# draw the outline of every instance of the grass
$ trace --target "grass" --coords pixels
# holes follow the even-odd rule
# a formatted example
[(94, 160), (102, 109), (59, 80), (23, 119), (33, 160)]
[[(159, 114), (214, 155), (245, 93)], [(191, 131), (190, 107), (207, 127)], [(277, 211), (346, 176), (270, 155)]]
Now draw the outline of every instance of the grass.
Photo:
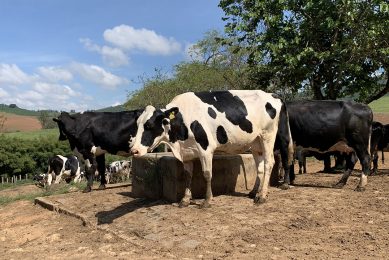
[(385, 97), (381, 97), (381, 98), (370, 103), (369, 106), (373, 111), (373, 112), (378, 113), (389, 113), (389, 96), (383, 96)]
[[(3, 206), (16, 201), (23, 200), (33, 201), (35, 198), (40, 197), (44, 197), (48, 196), (61, 194), (65, 194), (70, 192), (72, 187), (74, 188), (74, 187), (78, 189), (79, 190), (83, 190), (86, 186), (86, 182), (76, 183), (71, 182), (73, 183), (63, 185), (53, 186), (50, 189), (46, 190), (42, 189), (42, 191), (10, 197), (8, 196), (0, 196), (0, 206)], [(14, 185), (11, 187), (19, 186), (21, 185)]]
[(54, 128), (56, 129), (44, 129), (36, 131), (22, 132), (4, 133), (5, 136), (10, 137), (14, 137), (22, 139), (33, 139), (51, 136), (59, 137), (59, 133), (58, 129)]
[(28, 185), (33, 183), (33, 180), (30, 179), (18, 181), (15, 183), (6, 183), (0, 184), (0, 191), (10, 188), (13, 188), (19, 186)]

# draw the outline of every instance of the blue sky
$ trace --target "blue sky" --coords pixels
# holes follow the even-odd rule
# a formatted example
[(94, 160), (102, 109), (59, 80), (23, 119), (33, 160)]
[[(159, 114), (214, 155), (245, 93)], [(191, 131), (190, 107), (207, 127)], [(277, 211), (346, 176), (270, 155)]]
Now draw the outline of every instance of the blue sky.
[(0, 103), (15, 103), (20, 107), (31, 109), (46, 109), (83, 111), (89, 109), (95, 109), (124, 103), (128, 92), (139, 88), (138, 77), (143, 75), (151, 76), (156, 67), (170, 73), (173, 65), (188, 59), (187, 51), (190, 46), (203, 38), (206, 32), (215, 29), (223, 32), (224, 23), (221, 19), (224, 13), (218, 6), (219, 0), (45, 0), (0, 0)]

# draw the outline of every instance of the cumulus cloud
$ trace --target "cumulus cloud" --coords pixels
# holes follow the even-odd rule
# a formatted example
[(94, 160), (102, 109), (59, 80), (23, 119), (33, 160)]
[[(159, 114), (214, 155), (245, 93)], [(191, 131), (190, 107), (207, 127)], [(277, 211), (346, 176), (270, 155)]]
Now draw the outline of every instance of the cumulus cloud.
[(73, 70), (79, 74), (82, 78), (106, 88), (110, 89), (114, 89), (118, 87), (119, 86), (129, 84), (129, 81), (126, 79), (115, 75), (107, 71), (100, 67), (95, 65), (91, 65), (80, 63), (73, 63), (72, 66)]
[(38, 73), (47, 80), (51, 82), (67, 81), (71, 81), (73, 78), (73, 77), (72, 73), (65, 69), (58, 67), (39, 67), (38, 69)]
[(93, 43), (90, 39), (86, 38), (83, 38), (79, 41), (84, 44), (84, 46), (87, 50), (96, 52), (102, 55), (103, 61), (110, 66), (115, 67), (123, 66), (124, 65), (128, 65), (129, 61), (129, 58), (126, 53), (122, 50), (121, 49), (108, 46), (104, 46), (100, 47), (99, 45)]
[(0, 98), (5, 98), (9, 96), (8, 92), (1, 88), (0, 89)]
[(144, 51), (149, 54), (158, 55), (168, 55), (175, 54), (181, 52), (181, 44), (171, 37), (168, 38), (164, 36), (158, 34), (154, 31), (143, 28), (139, 29), (126, 25), (121, 25), (113, 28), (105, 30), (103, 34), (104, 39), (111, 44), (127, 51)]
[(19, 85), (24, 84), (30, 81), (31, 77), (24, 73), (17, 65), (13, 64), (2, 64), (4, 63), (0, 64), (0, 85)]

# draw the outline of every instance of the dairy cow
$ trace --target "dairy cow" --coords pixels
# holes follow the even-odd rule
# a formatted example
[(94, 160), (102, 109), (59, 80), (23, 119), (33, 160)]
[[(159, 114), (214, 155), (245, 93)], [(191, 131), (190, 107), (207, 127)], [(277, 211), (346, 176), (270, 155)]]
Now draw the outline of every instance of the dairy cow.
[(234, 154), (251, 150), (257, 167), (257, 178), (253, 189), (249, 194), (254, 197), (254, 203), (262, 203), (266, 199), (270, 174), (274, 163), (273, 150), (278, 128), (282, 129), (285, 134), (284, 138), (279, 138), (279, 142), (285, 142), (291, 161), (293, 150), (285, 107), (282, 101), (274, 95), (258, 90), (230, 90), (232, 91), (188, 92), (177, 96), (163, 109), (157, 109), (148, 105), (137, 121), (138, 129), (131, 151), (134, 156), (138, 157), (150, 152), (161, 143), (166, 143), (172, 151), (174, 156), (183, 163), (186, 174), (186, 187), (185, 194), (180, 203), (181, 207), (189, 205), (191, 197), (191, 182), (193, 167), (192, 159), (199, 158), (201, 163), (202, 169), (206, 182), (206, 190), (205, 199), (200, 207), (209, 207), (212, 196), (211, 186), (212, 170), (212, 158), (214, 153), (223, 153)]
[(123, 161), (115, 161), (110, 164), (107, 166), (106, 175), (106, 179), (107, 183), (115, 179), (121, 179), (119, 180), (129, 179), (131, 167), (131, 161), (125, 160), (121, 160)]
[(72, 150), (81, 154), (86, 163), (86, 169), (88, 181), (87, 186), (83, 192), (88, 192), (92, 190), (93, 180), (96, 170), (99, 172), (100, 180), (100, 184), (99, 189), (104, 189), (106, 184), (105, 173), (105, 153), (115, 154), (125, 156), (130, 155), (129, 141), (136, 134), (137, 126), (136, 121), (143, 110), (132, 110), (134, 111), (112, 112), (89, 112), (73, 114), (71, 115), (63, 111), (59, 117), (52, 119), (58, 124), (60, 135), (58, 140), (68, 140)]
[[(371, 110), (368, 106), (351, 101), (295, 101), (286, 103), (289, 116), (289, 123), (293, 141), (295, 145), (310, 150), (321, 153), (332, 152), (338, 152), (345, 155), (346, 161), (346, 170), (340, 180), (335, 186), (337, 188), (342, 188), (346, 183), (353, 169), (356, 162), (353, 152), (355, 152), (362, 165), (362, 173), (356, 190), (360, 191), (364, 190), (367, 183), (367, 176), (370, 170), (369, 168), (370, 158), (369, 151), (372, 120), (373, 116)], [(294, 179), (294, 168), (290, 166), (290, 179), (292, 183)], [(288, 175), (285, 179), (289, 179)]]
[(72, 178), (76, 182), (80, 182), (82, 177), (80, 168), (80, 164), (78, 159), (75, 155), (64, 156), (60, 155), (56, 155), (48, 160), (49, 167), (48, 165), (48, 171), (45, 177), (45, 186), (47, 185), (49, 186), (54, 183), (57, 184), (64, 178), (68, 183)]
[(389, 125), (384, 125), (379, 122), (374, 121), (372, 125), (371, 149), (371, 153), (373, 164), (372, 174), (376, 174), (378, 170), (378, 151), (381, 151), (382, 155), (382, 163), (384, 163), (384, 149), (388, 146), (389, 142)]

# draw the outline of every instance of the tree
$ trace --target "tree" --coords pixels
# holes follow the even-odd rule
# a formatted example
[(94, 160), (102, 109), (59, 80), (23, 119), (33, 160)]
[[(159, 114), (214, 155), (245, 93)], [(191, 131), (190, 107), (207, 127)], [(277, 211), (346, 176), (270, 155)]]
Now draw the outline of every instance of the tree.
[(55, 123), (52, 119), (55, 115), (52, 113), (47, 112), (49, 111), (43, 110), (39, 113), (38, 119), (40, 122), (43, 129), (49, 129), (56, 128), (57, 126), (56, 121)]
[(221, 0), (219, 6), (225, 11), (226, 33), (231, 37), (238, 38), (239, 48), (245, 48), (249, 53), (248, 61), (250, 77), (258, 88), (267, 89), (272, 86), (278, 89), (286, 89), (295, 95), (303, 91), (311, 93), (314, 99), (335, 99), (345, 97), (351, 97), (361, 102), (368, 103), (386, 94), (389, 90), (388, 74), (389, 64), (389, 12), (387, 1), (383, 0), (360, 1), (352, 0), (269, 0)]
[(143, 86), (141, 89), (129, 93), (129, 99), (124, 106), (131, 109), (152, 105), (158, 107), (162, 107), (169, 103), (173, 97), (179, 94), (190, 91), (201, 91), (245, 88), (250, 85), (246, 76), (247, 64), (247, 56), (244, 49), (237, 49), (238, 42), (228, 45), (224, 43), (233, 43), (233, 38), (227, 39), (215, 30), (205, 33), (205, 37), (192, 47), (190, 53), (192, 60), (188, 61), (182, 62), (175, 66), (172, 74), (164, 73), (159, 69), (155, 69), (155, 75), (151, 77), (141, 77), (140, 79)]

